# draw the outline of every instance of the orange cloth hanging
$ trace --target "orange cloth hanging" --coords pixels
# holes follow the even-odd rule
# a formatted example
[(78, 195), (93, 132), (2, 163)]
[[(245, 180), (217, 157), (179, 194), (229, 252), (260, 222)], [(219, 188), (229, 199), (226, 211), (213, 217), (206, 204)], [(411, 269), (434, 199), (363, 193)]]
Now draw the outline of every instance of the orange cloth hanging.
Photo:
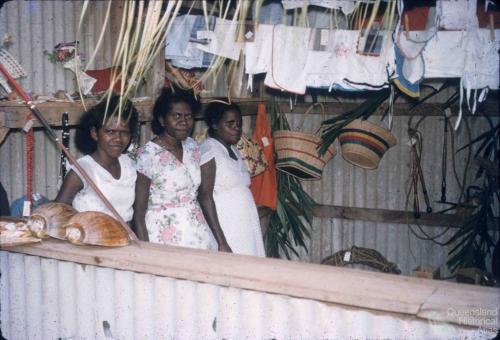
[(258, 112), (256, 120), (256, 127), (253, 136), (253, 140), (257, 142), (263, 150), (268, 163), (268, 168), (262, 173), (251, 178), (251, 190), (257, 206), (265, 206), (275, 210), (277, 203), (276, 169), (274, 159), (274, 147), (271, 130), (270, 126), (266, 117), (266, 107), (264, 103), (259, 103), (258, 108)]

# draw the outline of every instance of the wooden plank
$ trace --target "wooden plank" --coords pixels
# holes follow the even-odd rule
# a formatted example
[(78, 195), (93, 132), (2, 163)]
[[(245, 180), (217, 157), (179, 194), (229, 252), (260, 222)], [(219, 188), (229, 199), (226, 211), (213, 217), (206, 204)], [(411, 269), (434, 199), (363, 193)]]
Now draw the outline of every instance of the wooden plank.
[[(432, 302), (431, 297), (439, 290), (447, 291), (453, 288), (463, 296), (475, 295), (469, 307), (489, 307), (491, 300), (498, 296), (499, 290), (492, 288), (453, 283), (343, 268), (275, 259), (263, 258), (154, 244), (142, 242), (124, 247), (114, 248), (87, 246), (76, 246), (66, 242), (48, 239), (37, 245), (28, 245), (2, 249), (7, 251), (80, 263), (207, 283), (279, 294), (372, 310), (417, 315), (425, 304)], [(457, 299), (443, 294), (443, 303), (438, 311), (440, 315), (447, 312), (450, 307), (461, 306)]]
[[(393, 109), (393, 116), (442, 116), (443, 112), (441, 108), (443, 104), (435, 103), (424, 103), (412, 109), (410, 104), (406, 103), (395, 103)], [(339, 115), (353, 110), (360, 106), (360, 102), (346, 102), (342, 103), (336, 102), (322, 102), (326, 114), (331, 115)], [(496, 99), (487, 99), (484, 103), (480, 104), (476, 113), (475, 116), (480, 116), (484, 115), (493, 116), (499, 116), (499, 101)], [(280, 102), (280, 111), (287, 113), (292, 113), (303, 114), (310, 107), (311, 103), (297, 103), (290, 111), (290, 106), (288, 102)], [(375, 111), (374, 115), (379, 116), (383, 114), (387, 108), (388, 104), (384, 103)], [(322, 114), (320, 107), (316, 107), (311, 110), (310, 114)], [(463, 108), (464, 117), (473, 116), (465, 105)], [(451, 109), (453, 113), (458, 112), (458, 105), (453, 105)]]
[[(65, 111), (69, 113), (70, 121), (70, 125), (76, 125), (80, 119), (83, 109), (80, 103), (60, 102), (47, 102), (36, 105), (47, 119), (51, 125), (57, 126), (60, 125), (61, 115)], [(17, 102), (2, 102), (0, 105), (0, 126), (12, 128), (22, 128), (26, 122), (26, 118), (30, 111), (25, 105)], [(424, 116), (438, 116), (443, 114), (439, 108), (438, 104), (422, 104), (418, 110), (410, 111), (410, 107), (408, 104), (398, 103), (395, 106), (395, 116), (411, 115)], [(263, 102), (267, 102), (268, 98), (234, 98), (233, 101), (239, 104), (244, 116), (251, 115), (256, 115), (258, 103)], [(324, 103), (326, 113), (330, 115), (337, 115), (355, 109), (360, 103), (331, 103)], [(152, 117), (153, 100), (149, 98), (143, 100), (133, 102), (140, 114), (140, 119), (145, 122), (150, 121)], [(498, 116), (498, 101), (491, 100), (483, 104), (482, 110), (489, 115), (494, 115)], [(293, 109), (291, 113), (303, 114), (311, 104), (309, 103), (299, 103)], [(213, 98), (201, 98), (201, 108), (194, 120), (199, 120), (203, 119), (202, 114), (204, 108)], [(282, 112), (290, 112), (289, 103), (282, 102), (280, 105)], [(90, 106), (95, 105), (95, 100), (87, 100), (86, 105)], [(310, 114), (320, 114), (319, 108), (315, 107)], [(374, 114), (379, 115), (383, 112), (384, 106)], [(35, 121), (34, 127), (40, 127), (39, 123)], [(464, 113), (465, 117), (470, 116), (470, 114)], [(480, 116), (480, 109), (476, 115)]]
[[(70, 103), (72, 102), (46, 102), (37, 104), (37, 106), (51, 126), (61, 126), (61, 116), (63, 112), (68, 112), (69, 116), (69, 124), (72, 126), (77, 125), (84, 110), (80, 102)], [(0, 126), (17, 129), (22, 128), (25, 124), (28, 116), (31, 112), (27, 106), (21, 103), (15, 102), (2, 102), (0, 105)], [(238, 103), (244, 116), (251, 115), (256, 115), (258, 103), (266, 100), (259, 98), (237, 98), (232, 101)], [(150, 98), (138, 101), (134, 101), (134, 105), (139, 112), (141, 122), (150, 122), (152, 118), (153, 100)], [(200, 112), (195, 116), (195, 120), (203, 120), (202, 114), (204, 107), (212, 98), (203, 98), (201, 101), (201, 107)], [(86, 100), (85, 105), (89, 108), (96, 104), (96, 100)], [(41, 125), (35, 118), (34, 127), (41, 127)]]
[[(395, 224), (417, 224), (427, 226), (433, 226), (459, 228), (464, 223), (465, 217), (452, 214), (432, 213), (421, 212), (421, 217), (416, 219), (413, 212), (407, 211), (380, 209), (353, 207), (346, 207), (331, 205), (316, 205), (313, 211), (314, 216), (324, 218), (338, 218), (350, 220), (357, 220)], [(488, 227), (493, 230), (498, 230), (498, 226), (492, 225)]]
[[(81, 102), (46, 102), (37, 104), (37, 107), (52, 126), (61, 126), (61, 116), (64, 112), (68, 112), (69, 120), (69, 125), (77, 125), (84, 110)], [(21, 128), (25, 125), (28, 115), (32, 113), (27, 106), (21, 103), (15, 102), (9, 102), (8, 104), (4, 103), (0, 103), (0, 126), (4, 126), (10, 128)], [(151, 120), (151, 110), (152, 104), (151, 100), (144, 100), (133, 103), (139, 112), (141, 121), (146, 121)], [(87, 100), (85, 103), (87, 109), (90, 108), (96, 104), (96, 100)], [(41, 125), (37, 119), (34, 119), (33, 127), (41, 127)]]
[[(500, 328), (499, 305), (500, 307), (500, 291), (497, 291), (497, 296), (490, 301), (484, 300), (480, 307), (476, 306), (476, 301), (481, 300), (485, 297), (481, 291), (470, 291), (467, 295), (463, 295), (463, 291), (454, 287), (447, 287), (447, 289), (437, 289), (435, 293), (430, 296), (422, 306), (417, 314), (418, 317), (429, 319), (438, 322), (449, 322), (457, 324), (479, 327), (486, 331)], [(457, 301), (453, 305), (449, 305), (451, 300)]]

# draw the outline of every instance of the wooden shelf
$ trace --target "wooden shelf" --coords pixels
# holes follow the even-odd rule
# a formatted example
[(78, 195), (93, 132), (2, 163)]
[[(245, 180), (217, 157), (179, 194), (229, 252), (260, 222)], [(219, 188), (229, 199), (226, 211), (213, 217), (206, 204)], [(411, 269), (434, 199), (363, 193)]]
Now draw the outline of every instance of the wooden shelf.
[[(77, 125), (80, 118), (83, 112), (83, 108), (81, 102), (45, 102), (37, 105), (37, 106), (51, 125), (56, 126), (60, 126), (61, 122), (61, 116), (63, 112), (69, 112), (69, 125)], [(27, 106), (21, 103), (9, 101), (11, 102), (0, 102), (0, 126), (17, 129), (21, 128), (25, 125), (27, 117), (31, 112)], [(394, 116), (406, 116), (410, 115), (421, 116), (440, 116), (443, 114), (440, 108), (440, 104), (427, 103), (421, 104), (418, 108), (411, 110), (411, 105), (404, 103), (396, 103), (394, 106)], [(258, 103), (267, 102), (268, 98), (235, 98), (231, 100), (239, 105), (244, 116), (256, 115)], [(354, 109), (360, 105), (360, 103), (354, 102), (347, 103), (329, 102), (323, 103), (327, 115), (339, 115)], [(146, 122), (151, 121), (152, 115), (153, 99), (148, 99), (133, 102), (139, 112), (141, 121)], [(480, 105), (476, 116), (486, 115), (491, 116), (499, 116), (498, 108), (499, 102), (495, 99), (490, 99)], [(303, 114), (309, 107), (312, 103), (298, 103), (291, 111), (292, 114)], [(203, 107), (213, 98), (201, 98), (201, 108), (195, 118), (195, 120), (202, 120)], [(289, 102), (282, 102), (279, 104), (282, 112), (290, 112)], [(385, 110), (387, 104), (383, 104), (375, 113), (375, 115), (381, 115)], [(87, 100), (85, 104), (90, 107), (96, 104), (96, 100)], [(321, 114), (319, 108), (314, 108), (310, 114)], [(36, 119), (33, 127), (40, 127), (41, 125)], [(471, 116), (466, 108), (464, 112), (464, 116)], [(453, 107), (451, 112), (456, 112), (459, 107)]]
[[(314, 217), (327, 218), (337, 218), (351, 220), (356, 220), (394, 224), (407, 224), (440, 227), (445, 227), (458, 228), (463, 224), (468, 215), (462, 215), (438, 213), (429, 213), (421, 212), (420, 218), (415, 218), (413, 212), (407, 211), (380, 209), (353, 207), (346, 207), (330, 205), (316, 205), (313, 211)], [(487, 227), (492, 230), (498, 230), (494, 224)]]
[[(45, 102), (36, 105), (51, 126), (61, 126), (61, 114), (68, 111), (69, 117), (69, 125), (73, 126), (77, 125), (84, 110), (81, 102)], [(7, 102), (0, 102), (0, 126), (16, 129), (22, 128), (25, 124), (28, 116), (31, 112), (26, 105), (18, 102), (11, 101)], [(267, 101), (266, 99), (256, 98), (237, 98), (232, 100), (240, 105), (243, 115), (256, 115), (258, 103)], [(134, 101), (134, 105), (139, 112), (141, 122), (147, 122), (152, 120), (152, 110), (154, 104), (152, 98), (139, 101)], [(203, 107), (210, 101), (210, 98), (202, 98), (201, 103), (202, 108), (199, 113), (195, 116), (195, 120), (199, 120), (203, 119), (202, 114)], [(96, 104), (96, 100), (87, 100), (85, 103), (88, 109)], [(36, 128), (41, 127), (41, 124), (35, 118), (33, 126)]]

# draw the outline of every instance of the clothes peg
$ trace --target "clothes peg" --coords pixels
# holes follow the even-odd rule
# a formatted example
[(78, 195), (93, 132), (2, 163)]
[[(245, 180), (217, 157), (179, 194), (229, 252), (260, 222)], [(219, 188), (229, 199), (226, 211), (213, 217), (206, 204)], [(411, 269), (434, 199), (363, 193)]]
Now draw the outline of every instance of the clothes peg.
[(407, 39), (409, 39), (409, 33), (410, 29), (409, 20), (408, 14), (404, 14), (404, 28), (405, 34)]
[(494, 18), (493, 13), (491, 13), (490, 12), (489, 17), (490, 35), (491, 41), (494, 42), (495, 40), (495, 35)]

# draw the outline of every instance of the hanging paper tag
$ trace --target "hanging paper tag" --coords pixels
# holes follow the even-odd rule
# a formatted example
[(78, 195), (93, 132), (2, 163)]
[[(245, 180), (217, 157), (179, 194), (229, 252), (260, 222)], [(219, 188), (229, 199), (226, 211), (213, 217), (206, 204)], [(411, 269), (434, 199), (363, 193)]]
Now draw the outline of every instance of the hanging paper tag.
[(253, 41), (254, 39), (253, 40), (254, 35), (252, 31), (247, 31), (245, 35), (246, 42), (247, 41)]
[(24, 201), (23, 206), (23, 211), (22, 213), (23, 217), (29, 217), (31, 213), (31, 201)]
[(269, 141), (267, 137), (262, 137), (262, 139), (261, 139), (264, 146), (266, 147), (270, 145)]
[(28, 133), (32, 127), (33, 125), (33, 119), (31, 119), (27, 121), (23, 128), (23, 131), (26, 133)]
[(320, 32), (320, 45), (325, 46), (329, 45), (328, 44), (330, 31), (326, 29), (321, 29)]
[(349, 262), (351, 258), (351, 253), (350, 251), (346, 251), (344, 255), (343, 260), (345, 262)]
[(197, 31), (196, 38), (199, 39), (206, 39), (210, 40), (213, 39), (215, 35), (213, 31)]

